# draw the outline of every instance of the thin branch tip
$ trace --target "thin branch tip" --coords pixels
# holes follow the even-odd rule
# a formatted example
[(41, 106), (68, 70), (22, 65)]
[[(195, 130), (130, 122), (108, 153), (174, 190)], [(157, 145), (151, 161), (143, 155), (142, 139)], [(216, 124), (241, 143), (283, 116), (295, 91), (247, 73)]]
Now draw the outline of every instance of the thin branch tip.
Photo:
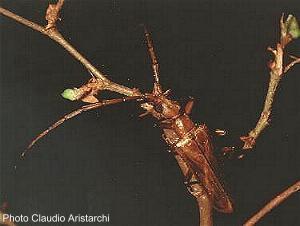
[[(10, 11), (0, 7), (0, 13), (7, 17), (12, 19), (19, 23), (24, 25), (47, 36), (54, 41), (60, 45), (68, 52), (77, 60), (89, 71), (97, 78), (99, 83), (103, 84), (103, 89), (122, 94), (128, 96), (134, 96), (137, 94), (135, 89), (133, 89), (111, 81), (101, 72), (95, 67), (67, 41), (64, 38), (58, 31), (55, 26), (55, 23), (58, 17), (57, 13), (59, 12), (57, 8), (61, 9), (62, 3), (58, 8), (55, 3), (54, 11), (50, 10), (52, 12), (49, 12), (48, 25), (45, 27), (33, 22), (18, 15)], [(63, 3), (63, 1), (59, 2)], [(47, 12), (46, 15), (47, 17)]]
[(296, 192), (298, 192), (300, 189), (300, 181), (297, 181), (297, 182), (282, 192), (274, 198), (268, 203), (260, 210), (246, 222), (243, 226), (252, 226), (254, 225), (262, 218), (268, 213), (280, 204), (290, 196)]
[(257, 139), (265, 128), (269, 125), (270, 121), (271, 111), (272, 113), (272, 107), (277, 88), (282, 77), (296, 64), (300, 63), (300, 58), (294, 57), (291, 58), (295, 59), (286, 66), (284, 64), (284, 56), (285, 52), (284, 51), (287, 44), (291, 42), (294, 38), (289, 34), (292, 32), (291, 25), (291, 18), (296, 19), (292, 16), (290, 14), (285, 22), (284, 19), (284, 12), (280, 19), (280, 43), (277, 43), (275, 49), (269, 46), (267, 49), (269, 51), (274, 55), (274, 59), (270, 60), (268, 64), (270, 77), (269, 85), (262, 112), (257, 122), (255, 127), (245, 136), (241, 136), (240, 140), (244, 142), (243, 149), (252, 149), (255, 144)]
[(46, 11), (45, 19), (46, 19), (48, 23), (45, 28), (47, 30), (51, 29), (55, 29), (56, 27), (56, 22), (57, 20), (61, 20), (60, 16), (59, 18), (60, 10), (61, 10), (64, 3), (64, 0), (57, 0), (59, 1), (55, 4), (49, 4), (49, 5)]

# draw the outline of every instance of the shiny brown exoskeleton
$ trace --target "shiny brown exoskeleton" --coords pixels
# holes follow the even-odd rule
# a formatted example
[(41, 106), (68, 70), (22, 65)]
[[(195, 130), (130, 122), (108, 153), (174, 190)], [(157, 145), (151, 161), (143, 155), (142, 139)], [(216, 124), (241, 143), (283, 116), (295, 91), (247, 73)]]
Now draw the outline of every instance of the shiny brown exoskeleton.
[(125, 102), (130, 100), (142, 102), (141, 107), (147, 111), (143, 115), (149, 114), (158, 120), (163, 132), (163, 137), (174, 153), (175, 157), (181, 168), (184, 175), (186, 184), (191, 194), (198, 198), (198, 190), (193, 190), (193, 185), (200, 185), (201, 189), (207, 194), (216, 210), (226, 213), (232, 212), (233, 208), (229, 196), (227, 195), (216, 174), (216, 161), (213, 154), (213, 148), (208, 129), (205, 125), (195, 125), (188, 115), (192, 112), (193, 100), (189, 101), (183, 109), (179, 103), (170, 99), (168, 89), (164, 93), (159, 82), (159, 65), (155, 55), (153, 45), (149, 34), (145, 27), (145, 33), (149, 54), (152, 62), (152, 66), (154, 81), (154, 85), (152, 93), (143, 94), (138, 91), (132, 96), (115, 99), (105, 100), (100, 101), (94, 97), (102, 87), (99, 88), (96, 78), (92, 78), (87, 85), (75, 89), (77, 95), (75, 99), (90, 103), (64, 116), (41, 133), (35, 138), (31, 142), (21, 156), (24, 157), (35, 143), (54, 129), (66, 121), (84, 112), (105, 106)]
[[(216, 174), (216, 160), (213, 154), (213, 148), (208, 129), (205, 125), (195, 125), (189, 116), (193, 105), (193, 100), (190, 100), (183, 109), (181, 107), (178, 102), (171, 100), (168, 96), (169, 91), (163, 92), (159, 80), (158, 62), (155, 55), (153, 45), (149, 34), (145, 28), (145, 33), (148, 49), (152, 62), (152, 67), (154, 74), (154, 86), (152, 94), (147, 95), (148, 102), (142, 106), (160, 122), (160, 126), (163, 131), (163, 137), (172, 150), (178, 162), (179, 161), (184, 160), (184, 162), (188, 164), (189, 171), (185, 176), (186, 183), (189, 188), (191, 183), (199, 183), (204, 189), (210, 198), (215, 209), (221, 212), (227, 213), (231, 213), (233, 210), (232, 204), (229, 197), (226, 193)], [(192, 175), (196, 175), (196, 179), (191, 178)]]

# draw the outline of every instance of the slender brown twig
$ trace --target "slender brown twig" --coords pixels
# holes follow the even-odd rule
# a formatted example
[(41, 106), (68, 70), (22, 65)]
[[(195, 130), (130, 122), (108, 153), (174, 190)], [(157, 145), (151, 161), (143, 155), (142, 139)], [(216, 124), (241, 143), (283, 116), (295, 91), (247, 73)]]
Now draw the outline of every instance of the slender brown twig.
[(60, 20), (59, 14), (62, 7), (64, 3), (64, 0), (57, 0), (59, 1), (55, 4), (49, 4), (48, 8), (47, 9), (45, 18), (48, 22), (47, 26), (46, 24), (46, 29), (51, 29), (56, 27), (56, 21), (59, 20)]
[[(58, 43), (70, 53), (73, 57), (79, 61), (96, 77), (98, 82), (97, 86), (93, 86), (95, 93), (99, 91), (104, 89), (112, 91), (123, 94), (129, 96), (137, 96), (141, 93), (136, 89), (132, 89), (119, 84), (117, 84), (109, 80), (98, 70), (85, 58), (69, 43), (65, 40), (61, 34), (57, 30), (55, 24), (56, 18), (53, 24), (48, 19), (48, 24), (45, 28), (33, 22), (11, 12), (3, 8), (0, 8), (0, 13), (10, 18), (47, 36)], [(207, 194), (205, 193), (194, 192), (190, 194), (192, 194), (196, 199), (198, 204), (199, 210), (199, 217), (201, 226), (212, 226), (212, 205)], [(68, 114), (37, 136), (29, 145), (27, 149), (32, 147), (38, 140), (65, 121), (79, 114), (86, 110), (82, 108)], [(184, 171), (188, 172), (189, 168), (185, 161), (181, 159), (178, 163), (185, 176)], [(202, 191), (203, 187), (199, 184), (191, 185), (193, 191)], [(140, 106), (150, 112), (151, 105), (143, 104)], [(92, 83), (90, 81), (85, 85), (81, 88), (90, 87)], [(84, 107), (91, 106), (87, 108), (89, 108), (96, 105), (92, 104)], [(26, 151), (22, 154), (25, 155)], [(56, 17), (59, 15), (56, 13)]]
[(204, 194), (199, 197), (197, 197), (197, 201), (199, 210), (199, 220), (200, 226), (211, 226), (213, 225), (213, 221), (212, 212), (213, 212), (212, 203), (207, 194)]
[[(3, 8), (0, 8), (0, 12), (4, 15), (47, 36), (55, 41), (68, 51), (72, 56), (83, 64), (92, 74), (96, 76), (99, 81), (102, 82), (103, 87), (98, 85), (97, 89), (105, 89), (116, 92), (126, 95), (131, 96), (136, 96), (140, 94), (137, 89), (131, 89), (122, 85), (117, 84), (110, 81), (86, 59), (73, 47), (63, 37), (57, 30), (53, 24), (45, 28), (35, 23), (13, 13)], [(207, 194), (202, 194), (201, 196), (197, 195), (195, 196), (199, 207), (200, 221), (200, 225), (212, 225), (211, 208), (211, 204), (208, 198)], [(85, 109), (79, 109), (65, 116), (36, 137), (31, 143), (28, 148), (32, 147), (38, 140), (65, 121), (81, 113)], [(199, 184), (192, 185), (194, 192), (203, 189)], [(188, 167), (183, 160), (178, 162), (178, 163), (182, 170), (183, 168)], [(143, 108), (147, 109), (148, 106), (142, 104)]]
[[(191, 183), (188, 188), (188, 190), (196, 199), (198, 207), (199, 217), (199, 225), (202, 226), (212, 226), (213, 224), (212, 211), (212, 203), (210, 199), (209, 200), (209, 196), (203, 187), (198, 183)], [(191, 173), (191, 170), (187, 163), (179, 155), (175, 155), (175, 158), (183, 174), (184, 178), (189, 178), (188, 174)], [(196, 176), (192, 171), (192, 176), (191, 174), (190, 178), (191, 181), (196, 179)]]
[(254, 147), (256, 140), (264, 129), (269, 125), (270, 117), (272, 110), (272, 106), (277, 88), (281, 79), (286, 72), (297, 63), (300, 63), (300, 59), (296, 58), (290, 63), (286, 66), (284, 66), (284, 51), (287, 44), (291, 42), (293, 38), (289, 32), (287, 23), (288, 23), (289, 18), (292, 18), (291, 14), (285, 22), (284, 19), (284, 15), (281, 16), (280, 23), (281, 33), (280, 42), (276, 44), (276, 49), (272, 49), (271, 47), (268, 47), (268, 50), (272, 52), (274, 56), (274, 60), (269, 63), (270, 73), (270, 78), (269, 85), (265, 101), (264, 106), (259, 119), (254, 129), (253, 129), (245, 136), (239, 137), (244, 143), (243, 149), (250, 149)]
[(132, 89), (122, 85), (113, 82), (106, 78), (104, 74), (102, 73), (96, 68), (81, 54), (68, 42), (62, 36), (58, 31), (54, 25), (50, 21), (51, 27), (49, 24), (45, 27), (35, 23), (11, 12), (10, 11), (0, 7), (0, 13), (26, 26), (47, 36), (59, 44), (65, 49), (76, 59), (83, 64), (83, 66), (95, 76), (98, 78), (98, 82), (102, 84), (102, 90), (108, 90), (129, 96), (135, 96), (140, 94), (136, 89)]
[(297, 181), (297, 182), (278, 195), (268, 203), (245, 223), (244, 226), (250, 226), (254, 225), (264, 216), (277, 206), (282, 202), (288, 198), (288, 197), (294, 193), (299, 191), (300, 189), (300, 181)]
[[(62, 36), (57, 29), (56, 24), (57, 20), (59, 20), (59, 13), (65, 0), (58, 0), (58, 4), (50, 4), (46, 13), (46, 19), (48, 23), (45, 27), (19, 16), (5, 9), (0, 8), (0, 13), (47, 36), (59, 44), (64, 48), (76, 59), (84, 65), (89, 72), (95, 77), (97, 85), (92, 87), (90, 82), (82, 87), (80, 88), (91, 88), (95, 94), (100, 90), (108, 90), (132, 97), (136, 97), (142, 94), (137, 89), (133, 89), (110, 81), (106, 76), (97, 69), (70, 44)], [(248, 136), (240, 138), (245, 142), (244, 149), (252, 148), (256, 139), (264, 128), (267, 126), (276, 89), (280, 80), (282, 75), (290, 69), (294, 65), (299, 62), (299, 57), (285, 67), (283, 65), (283, 51), (287, 43), (291, 41), (290, 37), (285, 33), (281, 31), (281, 40), (276, 50), (269, 48), (273, 53), (275, 57), (274, 61), (269, 66), (271, 70), (270, 74), (271, 78), (264, 108), (260, 118), (255, 128), (249, 132)], [(212, 202), (209, 197), (209, 196), (201, 184), (196, 183), (190, 185), (189, 190), (192, 195), (196, 198), (198, 204), (200, 217), (200, 226), (212, 226)], [(79, 114), (84, 111), (90, 110), (102, 106), (100, 103), (94, 103), (85, 106), (65, 116), (35, 138), (29, 146), (29, 148), (42, 137), (61, 124), (65, 121)], [(158, 63), (154, 55), (153, 47), (150, 52), (154, 74), (155, 82), (159, 85), (159, 80)], [(191, 170), (186, 161), (178, 156), (175, 156), (178, 163), (185, 177)], [(151, 106), (142, 103), (141, 107), (147, 110), (151, 111)], [(191, 172), (191, 179), (196, 176)], [(281, 26), (283, 26), (283, 16), (281, 19)], [(150, 37), (146, 35), (147, 39), (149, 43)], [(84, 100), (81, 96), (79, 99)]]
[(284, 73), (288, 73), (286, 72), (295, 65), (295, 64), (300, 63), (300, 57), (291, 56), (290, 54), (290, 58), (295, 59), (287, 65), (284, 70)]

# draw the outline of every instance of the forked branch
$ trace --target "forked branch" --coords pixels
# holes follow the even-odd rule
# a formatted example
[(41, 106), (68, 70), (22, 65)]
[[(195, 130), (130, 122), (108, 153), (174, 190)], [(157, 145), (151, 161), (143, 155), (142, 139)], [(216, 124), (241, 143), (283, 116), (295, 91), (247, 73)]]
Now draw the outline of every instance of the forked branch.
[(95, 76), (98, 80), (99, 84), (102, 84), (101, 90), (108, 90), (129, 96), (135, 96), (140, 94), (136, 89), (132, 89), (122, 85), (113, 82), (106, 78), (107, 77), (96, 68), (81, 54), (67, 41), (64, 38), (57, 29), (55, 23), (58, 19), (58, 11), (62, 8), (63, 1), (59, 1), (55, 6), (50, 4), (47, 10), (46, 19), (48, 20), (48, 24), (45, 27), (26, 19), (7, 10), (1, 7), (0, 8), (0, 13), (26, 26), (47, 36), (59, 44), (65, 49), (76, 59), (83, 64), (83, 66)]
[[(83, 64), (92, 75), (92, 78), (84, 85), (79, 88), (69, 89), (65, 90), (62, 95), (67, 99), (72, 100), (81, 100), (85, 102), (91, 103), (80, 108), (66, 115), (37, 136), (29, 145), (22, 155), (24, 157), (25, 155), (36, 142), (67, 120), (76, 116), (82, 112), (98, 108), (104, 106), (103, 101), (99, 103), (95, 96), (100, 90), (109, 90), (129, 96), (133, 99), (138, 99), (142, 94), (137, 89), (133, 89), (114, 83), (108, 79), (74, 48), (63, 37), (57, 30), (56, 23), (59, 18), (59, 12), (64, 2), (60, 0), (57, 4), (49, 5), (46, 15), (46, 19), (49, 23), (44, 27), (17, 15), (5, 9), (0, 8), (0, 12), (4, 15), (47, 36), (58, 43), (69, 52), (72, 56)], [(196, 198), (199, 209), (200, 225), (204, 226), (208, 226), (212, 225), (212, 204), (208, 195), (201, 185), (199, 183), (190, 185), (190, 193)], [(162, 92), (159, 82), (159, 73), (158, 62), (155, 55), (151, 39), (145, 27), (145, 34), (149, 53), (151, 58), (154, 80), (154, 91), (158, 94)], [(180, 167), (184, 175), (191, 170), (187, 164), (183, 159), (177, 159)], [(152, 107), (149, 103), (145, 103), (140, 106), (145, 109), (153, 115)], [(121, 102), (125, 99), (121, 99), (117, 100), (113, 100), (107, 101), (105, 105), (112, 104), (119, 101)], [(130, 97), (126, 99), (131, 99)]]
[[(59, 13), (65, 0), (59, 0), (57, 4), (50, 4), (46, 13), (46, 19), (48, 23), (45, 27), (28, 20), (0, 7), (0, 13), (47, 36), (59, 44), (64, 48), (76, 59), (81, 62), (92, 75), (92, 79), (89, 80), (88, 83), (79, 88), (66, 90), (63, 94), (64, 97), (71, 100), (81, 100), (85, 102), (91, 103), (80, 108), (66, 115), (36, 137), (31, 143), (23, 154), (23, 157), (28, 150), (40, 139), (67, 120), (72, 118), (82, 112), (98, 108), (106, 105), (118, 103), (129, 100), (135, 100), (140, 99), (143, 95), (136, 89), (129, 88), (111, 81), (97, 69), (70, 44), (63, 37), (56, 28), (56, 23), (59, 18)], [(285, 66), (283, 64), (283, 59), (285, 46), (292, 40), (300, 36), (300, 32), (297, 22), (294, 17), (290, 17), (284, 22), (282, 17), (280, 22), (281, 26), (281, 42), (277, 44), (276, 49), (268, 48), (274, 55), (274, 61), (269, 64), (271, 77), (268, 92), (266, 99), (264, 108), (260, 118), (255, 128), (249, 132), (248, 136), (240, 138), (245, 142), (244, 149), (252, 148), (257, 138), (264, 128), (267, 126), (276, 89), (281, 78), (287, 71), (300, 61), (298, 57), (292, 57), (293, 61)], [(199, 207), (200, 219), (200, 225), (204, 226), (208, 226), (212, 225), (212, 202), (201, 184), (190, 184), (189, 192), (196, 198)], [(149, 52), (151, 57), (155, 83), (153, 92), (159, 94), (162, 92), (159, 82), (159, 72), (158, 63), (154, 51), (150, 37), (146, 29), (145, 32)], [(108, 90), (128, 96), (127, 98), (99, 101), (95, 96), (100, 90)], [(186, 161), (178, 156), (175, 156), (178, 163), (185, 177), (191, 170)], [(145, 103), (140, 105), (150, 113), (153, 107), (150, 103)], [(195, 176), (192, 172), (191, 179)], [(299, 191), (299, 184), (297, 188)], [(151, 114), (155, 116), (153, 112)]]

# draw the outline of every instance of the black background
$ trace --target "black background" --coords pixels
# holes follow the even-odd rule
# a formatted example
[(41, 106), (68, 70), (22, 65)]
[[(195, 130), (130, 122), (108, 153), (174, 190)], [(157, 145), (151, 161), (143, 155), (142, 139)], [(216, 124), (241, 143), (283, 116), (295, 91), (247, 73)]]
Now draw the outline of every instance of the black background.
[[(61, 98), (60, 93), (66, 88), (78, 87), (89, 79), (89, 73), (57, 44), (30, 29), (2, 16), (1, 23), (1, 201), (9, 201), (11, 213), (27, 215), (37, 212), (45, 215), (77, 213), (88, 214), (110, 213), (111, 225), (198, 225), (198, 213), (195, 202), (185, 188), (180, 170), (161, 137), (161, 132), (152, 118), (137, 119), (142, 112), (136, 103), (126, 103), (85, 113), (67, 122), (39, 142), (29, 157), (14, 167), (19, 155), (33, 137), (63, 115), (79, 107), (83, 103), (71, 102)], [(162, 84), (165, 89), (171, 88), (175, 97), (184, 103), (191, 95), (197, 100), (192, 115), (195, 121), (206, 124), (211, 128), (225, 128), (229, 135), (221, 142), (228, 145), (237, 143), (239, 136), (247, 133), (255, 124), (262, 108), (269, 78), (267, 64), (271, 56), (266, 50), (267, 46), (275, 44), (278, 39), (278, 22), (282, 12), (291, 13), (300, 18), (300, 1), (232, 1), (127, 0), (121, 1), (103, 0), (95, 1), (72, 0), (65, 3), (59, 28), (66, 38), (97, 67), (107, 74), (110, 80), (132, 87), (137, 87), (144, 91), (150, 91), (152, 87), (151, 67), (145, 46), (141, 23), (147, 24), (152, 36), (160, 63)], [(299, 89), (300, 85), (300, 65), (296, 65), (281, 81), (273, 108), (272, 122), (259, 139), (253, 152), (242, 160), (225, 161), (223, 174), (228, 190), (234, 201), (235, 211), (232, 215), (214, 214), (215, 225), (240, 225), (265, 203), (299, 178), (300, 145), (299, 141), (300, 121)], [(265, 217), (258, 225), (299, 225), (299, 195), (294, 195)], [(2, 6), (38, 23), (42, 23), (48, 1), (1, 1)], [(291, 54), (300, 55), (300, 39), (290, 45), (288, 50)], [(101, 97), (111, 98), (119, 95), (104, 92)]]

